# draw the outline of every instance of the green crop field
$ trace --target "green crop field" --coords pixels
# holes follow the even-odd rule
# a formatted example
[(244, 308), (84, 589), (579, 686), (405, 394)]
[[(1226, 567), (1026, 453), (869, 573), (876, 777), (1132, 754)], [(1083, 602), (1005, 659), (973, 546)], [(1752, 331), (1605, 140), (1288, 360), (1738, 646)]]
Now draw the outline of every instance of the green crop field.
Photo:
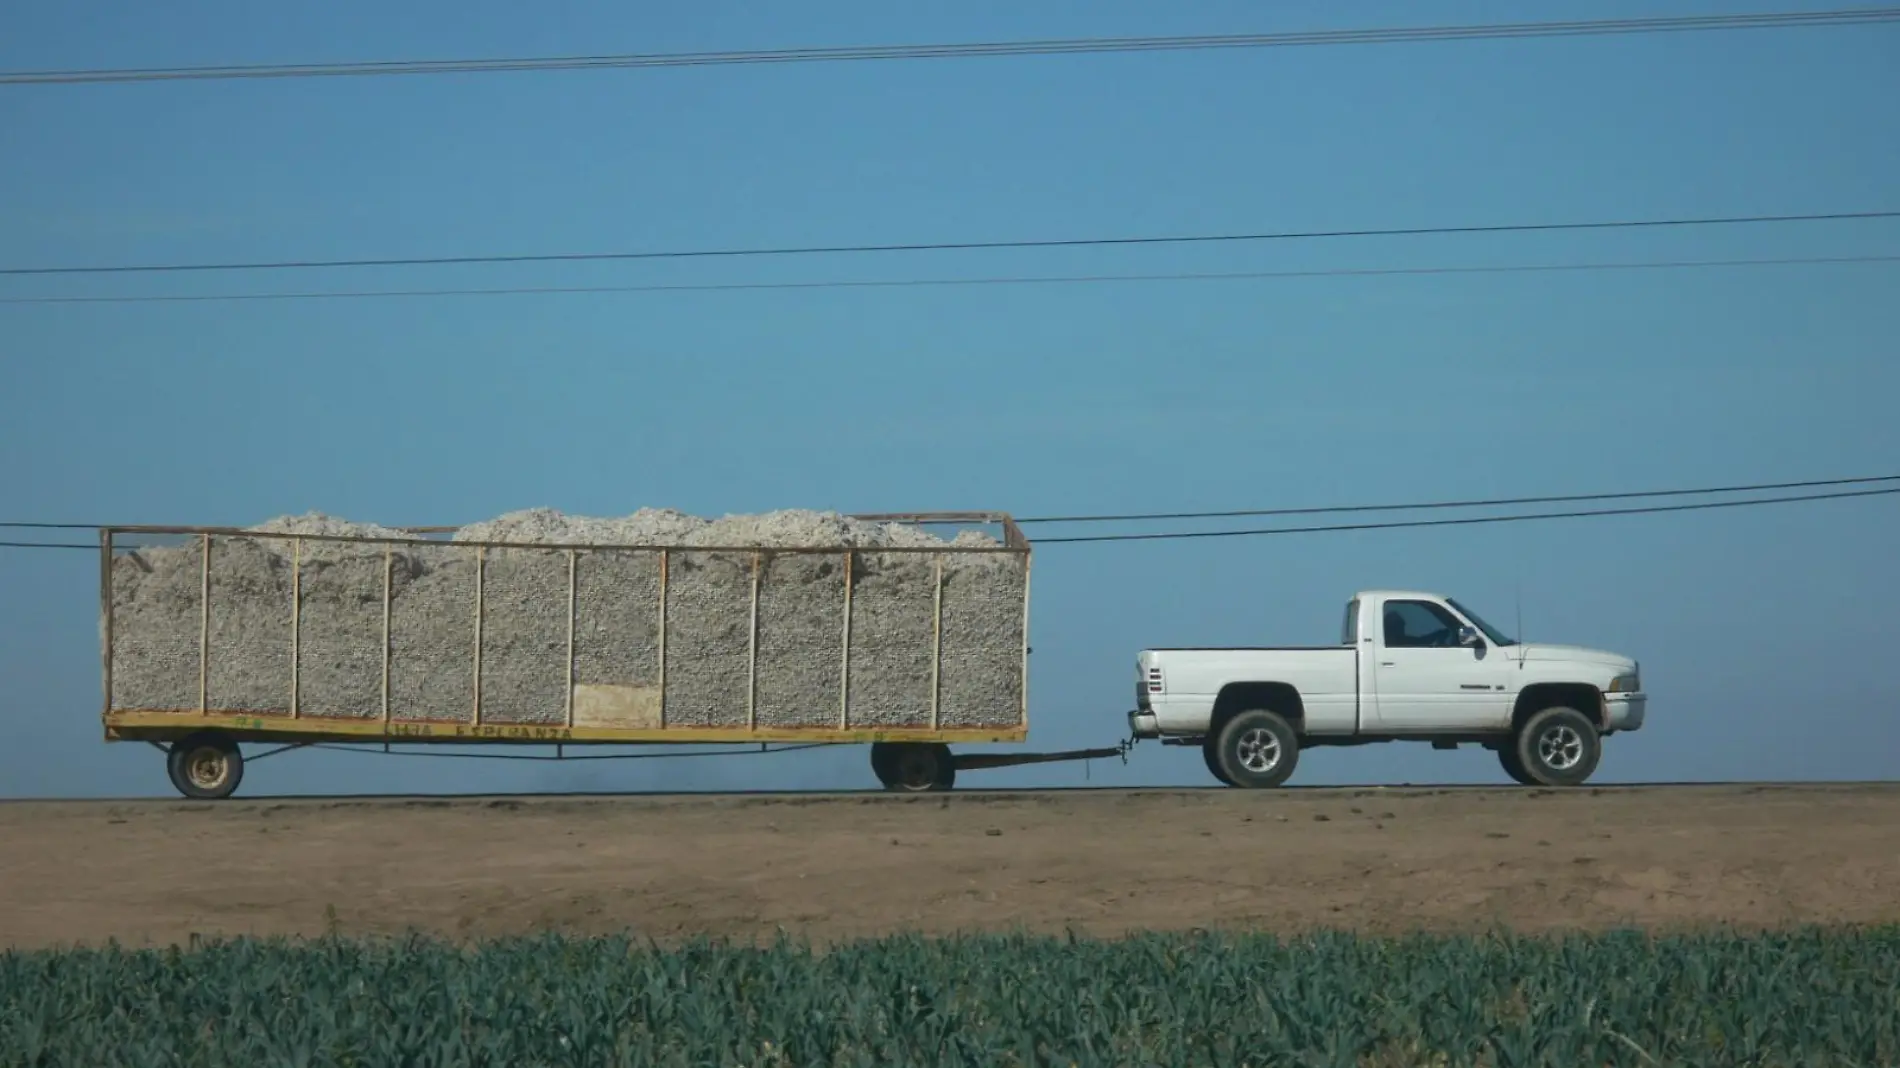
[(74, 950), (0, 955), (0, 1066), (33, 1066), (414, 1066), (706, 1066), (1359, 1065), (1800, 1065), (1871, 1068), (1900, 1063), (1900, 929), (1797, 932), (1755, 937), (1608, 935), (1553, 938), (1148, 936), (1102, 941), (997, 936), (938, 941), (902, 938), (813, 951), (799, 946), (654, 948), (633, 940), (544, 938), (465, 947), (430, 941), (223, 942), (181, 950)]

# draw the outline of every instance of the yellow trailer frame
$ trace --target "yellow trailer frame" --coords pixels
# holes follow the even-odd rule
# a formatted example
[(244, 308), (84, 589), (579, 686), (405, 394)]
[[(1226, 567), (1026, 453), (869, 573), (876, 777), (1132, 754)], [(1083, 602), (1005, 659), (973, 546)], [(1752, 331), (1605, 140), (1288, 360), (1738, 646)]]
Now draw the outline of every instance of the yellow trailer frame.
[[(1017, 743), (1027, 738), (1030, 543), (1010, 514), (1002, 512), (862, 513), (857, 520), (914, 524), (984, 524), (1002, 528), (1001, 545), (852, 548), (841, 546), (797, 547), (670, 545), (618, 546), (448, 540), (456, 527), (403, 527), (400, 538), (266, 532), (227, 527), (115, 526), (100, 530), (104, 739), (108, 741), (142, 741), (171, 747), (174, 782), (179, 782), (178, 762), (236, 760), (236, 742), (281, 743), (291, 748), (323, 743), (441, 744), (672, 745), (803, 743), (873, 745), (873, 764), (886, 785), (904, 762), (928, 764), (912, 770), (930, 781), (918, 788), (947, 789), (955, 764), (948, 751), (948, 743)], [(299, 605), (303, 547), (309, 541), (383, 545), (388, 553), (410, 546), (453, 546), (475, 552), (475, 702), (468, 720), (392, 718), (389, 697), (389, 582), (384, 583), (383, 701), (379, 716), (314, 715), (300, 707), (297, 673), (301, 653), (298, 606), (290, 611), (290, 696), (286, 710), (217, 709), (207, 699), (211, 638), (211, 544), (218, 538), (277, 539), (292, 542), (292, 605)], [(761, 560), (773, 556), (820, 554), (845, 557), (841, 650), (844, 683), (837, 726), (781, 727), (760, 724), (750, 708), (745, 726), (666, 726), (664, 719), (668, 560), (673, 553), (753, 555), (751, 639), (748, 654), (748, 686), (757, 695)], [(568, 552), (569, 561), (568, 701), (563, 723), (482, 722), (480, 689), (483, 558), (494, 548)], [(659, 559), (659, 727), (587, 726), (574, 723), (574, 558), (591, 551), (656, 553)], [(114, 707), (113, 560), (128, 540), (153, 538), (196, 540), (203, 554), (198, 645), (199, 697), (196, 708)], [(852, 556), (859, 552), (882, 555), (917, 553), (937, 556), (930, 727), (879, 727), (853, 725), (849, 716)], [(943, 557), (958, 554), (1007, 554), (1021, 556), (1023, 589), (1020, 709), (1015, 724), (977, 727), (938, 725), (943, 635)], [(991, 767), (1078, 755), (999, 755), (965, 758), (970, 767)], [(1086, 751), (1089, 756), (1111, 755), (1124, 749)], [(213, 788), (202, 796), (225, 796)]]

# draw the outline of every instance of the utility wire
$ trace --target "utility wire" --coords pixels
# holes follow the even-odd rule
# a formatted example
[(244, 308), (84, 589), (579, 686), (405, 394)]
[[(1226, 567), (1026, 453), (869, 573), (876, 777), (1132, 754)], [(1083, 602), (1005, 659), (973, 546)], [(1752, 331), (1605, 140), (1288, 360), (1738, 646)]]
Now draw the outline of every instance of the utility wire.
[(1515, 39), (1695, 32), (1700, 31), (1870, 25), (1900, 21), (1900, 7), (1812, 11), (1496, 24), (1444, 25), (1226, 35), (1032, 40), (1028, 41), (826, 47), (708, 52), (434, 60), (404, 60), (303, 64), (267, 64), (0, 72), (0, 85), (102, 83), (631, 69), (853, 61), (1090, 54), (1430, 42), (1454, 40)]
[(1217, 234), (885, 244), (531, 254), (489, 254), (456, 256), (74, 266), (35, 266), (0, 268), (0, 276), (29, 276), (428, 266), (754, 257), (806, 255), (1226, 243), (1347, 238), (1669, 228), (1723, 225), (1890, 219), (1900, 218), (1900, 210), (1617, 220), (1526, 224), (1448, 225), (1422, 227), (1258, 232)]
[(1861, 265), (1900, 262), (1900, 255), (1856, 256), (1458, 266), (1047, 276), (1003, 276), (952, 278), (822, 280), (806, 282), (769, 282), (584, 286), (502, 287), (191, 294), (162, 294), (0, 297), (0, 305), (120, 304), (154, 304), (484, 296), (571, 295), (950, 287), (983, 287), (1012, 285), (1171, 282), (1441, 275), (1546, 273), (1806, 265)]
[[(1489, 507), (1747, 493), (1900, 482), (1900, 473), (1883, 476), (1863, 476), (1689, 488), (1463, 500), (1446, 500), (1412, 503), (1386, 503), (1222, 511), (1021, 517), (1014, 518), (1018, 525), (1276, 516)], [(0, 530), (99, 531), (115, 525), (102, 523), (25, 521), (0, 521)]]
[[(1900, 487), (1685, 504), (1428, 520), (1384, 521), (1369, 523), (1262, 529), (1054, 537), (1034, 539), (1037, 545), (1129, 541), (1169, 540), (1470, 525), (1556, 519), (1667, 513), (1879, 496), (1900, 493)], [(1870, 478), (1824, 480), (1696, 490), (1651, 491), (1638, 494), (1612, 494), (1399, 505), (1348, 506), (1344, 508), (1220, 513), (1228, 515), (1265, 515), (1333, 511), (1342, 512), (1394, 508), (1472, 507), (1518, 503), (1619, 499), (1633, 497), (1751, 491), (1789, 487), (1842, 485), (1900, 481), (1900, 475)], [(64, 543), (0, 542), (0, 548), (42, 548), (98, 551), (98, 544)], [(0, 523), (0, 528), (73, 529), (91, 525), (36, 523)], [(1031, 519), (1018, 522), (1054, 522), (1058, 519)], [(1083, 518), (1138, 519), (1142, 516)], [(1184, 517), (1215, 514), (1198, 512)]]
[(1900, 474), (1892, 475), (1698, 488), (1425, 502), (1402, 504), (1372, 504), (1221, 511), (1053, 516), (1016, 518), (1018, 525), (1037, 524), (1126, 522), (1381, 512), (1389, 511), (1463, 509), (1560, 503), (1568, 503), (1745, 493), (1900, 482)]
[(1613, 509), (1583, 510), (1449, 519), (1375, 522), (1371, 523), (1220, 531), (1078, 536), (1034, 539), (1036, 545), (1106, 542), (1151, 541), (1379, 530), (1507, 523), (1542, 520), (1682, 512), (1900, 494), (1900, 487), (1820, 494)]

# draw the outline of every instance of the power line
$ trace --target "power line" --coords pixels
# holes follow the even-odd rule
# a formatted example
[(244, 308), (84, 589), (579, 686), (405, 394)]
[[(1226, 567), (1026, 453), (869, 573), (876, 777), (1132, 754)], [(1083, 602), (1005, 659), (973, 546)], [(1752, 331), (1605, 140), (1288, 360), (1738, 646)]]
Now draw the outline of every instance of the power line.
[(1685, 504), (1463, 518), (1221, 531), (1079, 536), (1035, 539), (1037, 545), (1102, 542), (1151, 541), (1379, 530), (1474, 525), (1591, 517), (1670, 513), (1900, 494), (1900, 487), (1832, 493)]
[(1018, 524), (1097, 523), (1381, 512), (1388, 511), (1462, 509), (1528, 505), (1746, 493), (1900, 482), (1900, 474), (1891, 475), (1694, 488), (1426, 502), (1403, 504), (1371, 504), (1220, 511), (1056, 516), (1016, 518)]
[[(1408, 503), (1223, 511), (1020, 518), (1018, 524), (1072, 523), (1272, 516), (1514, 506), (1519, 505), (1727, 494), (1900, 482), (1900, 474), (1676, 489)], [(1502, 522), (1608, 515), (1629, 515), (1837, 499), (1900, 493), (1900, 487), (1882, 489), (1625, 509), (1593, 510), (1452, 519), (1254, 530), (1036, 538), (1037, 545), (1102, 541), (1155, 540), (1271, 534), (1343, 531)], [(100, 530), (112, 524), (0, 521), (0, 529), (73, 530)], [(0, 542), (0, 547), (98, 550), (98, 543)]]
[[(1596, 517), (1642, 515), (1754, 507), (1769, 505), (1871, 497), (1900, 494), (1900, 488), (1879, 489), (1713, 502), (1612, 509), (1602, 509), (1429, 520), (1397, 521), (1221, 531), (1077, 536), (1035, 539), (1037, 545), (1146, 541), (1168, 541), (1234, 537), (1347, 532), (1478, 525)], [(0, 542), (0, 548), (64, 549), (97, 551), (99, 546), (71, 543)]]
[(1725, 225), (1888, 219), (1900, 218), (1900, 210), (1593, 221), (1525, 224), (1447, 225), (1421, 227), (1234, 233), (1220, 234), (916, 243), (537, 254), (493, 254), (429, 257), (412, 257), (56, 267), (46, 266), (0, 268), (0, 276), (27, 276), (429, 266), (754, 257), (808, 255), (1223, 243), (1375, 237), (1666, 228)]
[(484, 287), (388, 290), (304, 291), (253, 293), (167, 294), (0, 297), (0, 305), (193, 303), (478, 296), (591, 295), (696, 292), (1001, 286), (1005, 285), (1182, 282), (1316, 278), (1541, 273), (1808, 265), (1861, 265), (1900, 262), (1900, 255), (1610, 262), (1419, 267), (1045, 276), (996, 276), (963, 278), (855, 279), (784, 282), (518, 287)]
[(765, 50), (476, 59), (375, 61), (305, 64), (267, 64), (0, 72), (0, 85), (105, 83), (633, 69), (855, 61), (1186, 51), (1621, 35), (1867, 25), (1900, 22), (1900, 8), (1865, 8), (1816, 11), (1497, 24), (1446, 25), (1201, 36), (1059, 39), (1003, 42), (824, 47)]

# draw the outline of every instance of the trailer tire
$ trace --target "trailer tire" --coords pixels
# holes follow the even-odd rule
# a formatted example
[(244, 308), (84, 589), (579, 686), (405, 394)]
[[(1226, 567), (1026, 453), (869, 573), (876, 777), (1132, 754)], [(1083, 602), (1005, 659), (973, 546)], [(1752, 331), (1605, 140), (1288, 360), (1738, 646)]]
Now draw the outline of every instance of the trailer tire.
[(1595, 725), (1578, 710), (1562, 706), (1544, 708), (1528, 718), (1512, 743), (1517, 759), (1536, 786), (1559, 787), (1582, 785), (1594, 772), (1601, 758), (1601, 740)]
[(244, 764), (238, 744), (223, 733), (207, 731), (194, 734), (173, 743), (167, 751), (167, 768), (172, 784), (186, 798), (197, 800), (220, 800), (231, 796), (242, 783)]
[(1281, 786), (1294, 772), (1298, 760), (1299, 746), (1297, 735), (1283, 717), (1271, 711), (1259, 709), (1240, 712), (1225, 723), (1217, 736), (1216, 756), (1231, 785), (1242, 788), (1271, 788)]
[(888, 788), (893, 777), (891, 756), (894, 746), (890, 743), (872, 743), (870, 750), (870, 759), (873, 772), (879, 782)]
[(874, 772), (885, 789), (896, 792), (917, 792), (946, 791), (954, 788), (955, 778), (954, 760), (948, 746), (941, 743), (873, 743), (871, 759)]

